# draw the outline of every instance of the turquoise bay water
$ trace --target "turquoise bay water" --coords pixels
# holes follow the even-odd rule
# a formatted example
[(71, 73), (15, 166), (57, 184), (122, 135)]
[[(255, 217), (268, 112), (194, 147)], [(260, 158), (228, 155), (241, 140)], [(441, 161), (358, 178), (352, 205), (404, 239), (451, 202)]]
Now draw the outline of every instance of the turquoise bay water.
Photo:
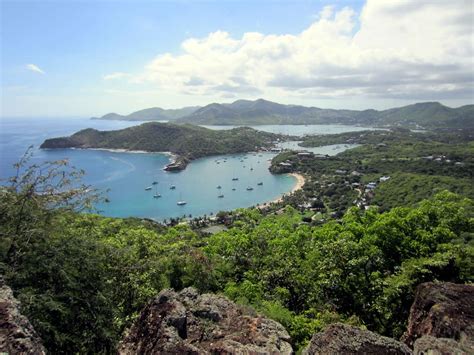
[[(35, 146), (32, 163), (36, 163), (67, 158), (73, 165), (86, 171), (85, 182), (102, 191), (109, 190), (107, 194), (110, 202), (98, 206), (104, 215), (118, 217), (147, 217), (159, 220), (186, 215), (198, 216), (241, 207), (247, 207), (273, 200), (293, 189), (296, 181), (291, 175), (273, 175), (268, 171), (269, 161), (274, 155), (270, 153), (233, 155), (209, 157), (193, 161), (183, 172), (171, 173), (162, 170), (163, 166), (169, 162), (169, 156), (158, 153), (131, 153), (96, 150), (77, 150), (73, 149), (51, 150), (41, 150), (37, 148), (46, 138), (67, 135), (88, 127), (105, 130), (125, 128), (141, 122), (102, 121), (83, 119), (17, 119), (1, 119), (0, 132), (0, 179), (6, 179), (14, 173), (12, 166), (23, 154), (29, 145)], [(280, 129), (282, 133), (301, 135), (303, 126), (255, 126), (270, 131)], [(341, 145), (335, 149), (328, 147), (312, 148), (315, 152), (332, 155), (349, 148)], [(347, 130), (345, 126), (332, 126), (328, 129), (310, 126), (307, 131), (327, 130), (332, 133), (338, 129)], [(159, 181), (149, 192), (145, 190), (154, 181)], [(188, 203), (183, 206), (176, 205), (178, 200), (184, 200)], [(162, 197), (153, 199), (156, 190)], [(232, 177), (238, 177), (239, 181), (232, 181)], [(247, 191), (248, 186), (253, 187), (253, 191)], [(177, 186), (174, 190), (169, 189), (171, 185)], [(218, 198), (221, 193), (224, 197)], [(257, 185), (261, 181), (263, 185)]]

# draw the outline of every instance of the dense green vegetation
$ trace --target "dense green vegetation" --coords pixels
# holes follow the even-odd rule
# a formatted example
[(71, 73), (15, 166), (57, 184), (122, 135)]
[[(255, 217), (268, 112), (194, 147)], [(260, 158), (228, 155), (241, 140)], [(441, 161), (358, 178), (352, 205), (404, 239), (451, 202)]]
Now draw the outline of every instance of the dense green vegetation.
[[(363, 207), (371, 205), (379, 206), (383, 212), (397, 206), (411, 206), (415, 203), (433, 196), (444, 188), (474, 199), (474, 144), (472, 130), (417, 133), (401, 129), (387, 131), (373, 131), (355, 132), (333, 135), (310, 137), (303, 142), (302, 146), (317, 146), (329, 144), (363, 144), (332, 157), (313, 156), (309, 157), (301, 157), (295, 152), (284, 152), (273, 159), (272, 168), (274, 172), (293, 171), (303, 173), (308, 177), (303, 191), (285, 200), (284, 204), (291, 204), (296, 207), (309, 202), (320, 201), (324, 202), (324, 212), (330, 215), (335, 213), (339, 217), (350, 207), (356, 205)], [(376, 183), (375, 188), (367, 189), (369, 182)], [(384, 182), (383, 176), (390, 178)]]
[(285, 105), (261, 99), (253, 101), (247, 100), (238, 100), (229, 104), (221, 104), (213, 103), (198, 109), (186, 116), (179, 118), (176, 122), (206, 125), (252, 125), (275, 124), (352, 124), (365, 126), (418, 128), (422, 127), (431, 129), (436, 128), (461, 128), (474, 127), (472, 117), (474, 113), (474, 105), (469, 105), (457, 108), (449, 108), (437, 102), (427, 102), (379, 111), (371, 109), (362, 111), (350, 110), (323, 109), (315, 107), (308, 107), (296, 105)]
[(192, 159), (213, 155), (254, 151), (263, 147), (270, 147), (280, 136), (275, 134), (258, 131), (245, 127), (228, 130), (213, 130), (201, 127), (189, 125), (178, 125), (166, 123), (151, 122), (115, 131), (100, 131), (93, 129), (82, 130), (69, 137), (47, 139), (40, 148), (95, 148), (140, 150), (154, 152), (171, 152)]
[(399, 336), (405, 325), (415, 286), (422, 281), (447, 280), (458, 282), (474, 281), (473, 245), (474, 205), (472, 200), (445, 191), (416, 206), (395, 208), (383, 214), (374, 209), (351, 209), (341, 218), (316, 227), (304, 222), (304, 216), (289, 206), (279, 215), (264, 215), (256, 209), (236, 210), (229, 229), (208, 237), (184, 225), (165, 227), (155, 223), (133, 219), (114, 219), (76, 212), (88, 208), (95, 197), (86, 186), (71, 188), (77, 176), (65, 163), (53, 164), (25, 169), (23, 163), (18, 166), (19, 172), (0, 193), (0, 271), (21, 301), (23, 309), (52, 353), (111, 353), (122, 333), (146, 302), (164, 287), (182, 288), (193, 285), (202, 291), (221, 292), (237, 301), (251, 306), (282, 323), (290, 331), (295, 347), (301, 347), (315, 331), (336, 320), (363, 325), (382, 334)]

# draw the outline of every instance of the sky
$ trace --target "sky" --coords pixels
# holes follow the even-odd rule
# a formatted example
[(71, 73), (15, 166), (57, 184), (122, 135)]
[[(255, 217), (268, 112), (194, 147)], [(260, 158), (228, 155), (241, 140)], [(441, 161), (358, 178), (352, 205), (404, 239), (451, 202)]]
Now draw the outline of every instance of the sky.
[(211, 1), (93, 0), (59, 0), (51, 1), (1, 0), (1, 71), (1, 117), (83, 117), (98, 116), (111, 112), (125, 114), (148, 107), (174, 108), (218, 102), (263, 98), (282, 103), (331, 108), (364, 109), (371, 108), (382, 109), (425, 101), (439, 101), (451, 107), (474, 103), (474, 0), (378, 0), (356, 1), (329, 0), (257, 1)]

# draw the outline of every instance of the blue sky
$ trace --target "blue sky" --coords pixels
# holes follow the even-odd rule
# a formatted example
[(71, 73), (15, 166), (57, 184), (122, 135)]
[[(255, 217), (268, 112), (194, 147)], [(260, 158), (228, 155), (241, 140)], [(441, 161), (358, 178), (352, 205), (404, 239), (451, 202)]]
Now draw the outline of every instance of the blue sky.
[[(82, 116), (99, 115), (113, 111), (123, 113), (150, 106), (173, 107), (231, 101), (240, 98), (265, 98), (277, 101), (338, 108), (390, 107), (416, 101), (437, 100), (453, 105), (472, 103), (472, 75), (467, 74), (469, 83), (463, 85), (456, 75), (465, 77), (466, 63), (472, 59), (472, 48), (468, 48), (459, 62), (453, 63), (447, 52), (445, 60), (432, 64), (433, 58), (446, 46), (423, 48), (424, 52), (420, 54), (417, 43), (409, 43), (406, 48), (386, 48), (386, 43), (400, 32), (398, 28), (388, 28), (374, 18), (395, 16), (396, 8), (385, 8), (362, 1), (62, 1), (14, 1), (2, 0), (1, 5), (1, 57), (2, 116)], [(415, 80), (403, 85), (382, 83), (381, 78), (390, 75), (397, 79), (397, 72), (369, 72), (375, 59), (387, 65), (401, 62), (396, 56), (380, 57), (379, 52), (406, 50), (409, 57), (399, 70), (405, 73), (411, 70), (416, 78), (429, 80), (433, 90), (417, 89)], [(438, 6), (427, 10), (437, 22), (449, 21), (443, 13), (458, 17), (455, 7), (444, 8)], [(440, 42), (451, 38), (458, 28), (433, 38)], [(441, 79), (434, 78), (448, 62), (457, 66), (442, 73)], [(472, 24), (462, 27), (464, 42), (469, 33), (472, 39)], [(428, 25), (419, 42), (430, 41), (430, 29)], [(419, 16), (418, 9), (408, 9), (408, 16)], [(377, 25), (386, 38), (367, 38), (378, 35)], [(405, 43), (403, 39), (394, 38), (394, 43)], [(259, 36), (246, 36), (256, 32)], [(374, 40), (377, 45), (368, 46)]]

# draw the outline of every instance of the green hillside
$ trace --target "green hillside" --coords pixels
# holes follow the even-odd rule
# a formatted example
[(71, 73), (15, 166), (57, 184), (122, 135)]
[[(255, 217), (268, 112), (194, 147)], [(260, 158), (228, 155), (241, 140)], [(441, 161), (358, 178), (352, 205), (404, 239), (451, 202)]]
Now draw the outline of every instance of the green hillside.
[(230, 104), (218, 104), (214, 103), (198, 109), (186, 116), (176, 119), (180, 123), (188, 123), (204, 125), (251, 125), (274, 124), (345, 124), (369, 126), (399, 126), (409, 128), (457, 128), (474, 127), (474, 105), (469, 105), (458, 108), (451, 108), (436, 102), (419, 103), (402, 107), (379, 111), (370, 109), (362, 111), (350, 110), (323, 109), (315, 107), (308, 107), (296, 105), (285, 105), (260, 99), (255, 101), (239, 100)]
[(171, 152), (192, 159), (213, 155), (253, 151), (265, 147), (270, 147), (274, 141), (282, 137), (275, 134), (258, 131), (247, 127), (236, 128), (231, 130), (213, 130), (201, 127), (189, 125), (179, 125), (166, 123), (150, 122), (141, 125), (114, 131), (100, 131), (93, 129), (82, 130), (68, 137), (64, 137), (48, 139), (40, 146), (44, 149), (71, 148), (93, 148), (139, 150), (154, 152)]
[(407, 319), (415, 288), (420, 282), (435, 281), (473, 282), (472, 218), (474, 209), (473, 201), (448, 192), (443, 192), (413, 207), (400, 207), (384, 213), (371, 210), (352, 209), (339, 219), (321, 225), (309, 224), (306, 217), (290, 206), (283, 209), (276, 215), (264, 215), (259, 209), (243, 209), (218, 215), (228, 220), (228, 229), (211, 236), (200, 232), (196, 225), (208, 222), (204, 219), (184, 225), (165, 226), (146, 220), (106, 218), (76, 211), (88, 198), (89, 188), (72, 189), (63, 172), (68, 166), (53, 164), (27, 168), (19, 164), (19, 173), (6, 188), (0, 190), (0, 269), (3, 277), (21, 302), (22, 310), (32, 323), (50, 353), (114, 353), (119, 340), (147, 302), (161, 290), (169, 287), (179, 290), (192, 285), (202, 292), (221, 293), (279, 322), (289, 331), (293, 348), (301, 350), (314, 333), (335, 322), (344, 322), (362, 326), (385, 335), (399, 337), (406, 328)]
[(127, 115), (122, 115), (114, 113), (110, 113), (100, 117), (94, 117), (91, 119), (104, 120), (113, 120), (136, 121), (148, 121), (169, 120), (173, 120), (178, 118), (183, 117), (192, 113), (200, 107), (195, 106), (191, 106), (178, 109), (164, 109), (157, 107), (145, 109), (134, 112)]

